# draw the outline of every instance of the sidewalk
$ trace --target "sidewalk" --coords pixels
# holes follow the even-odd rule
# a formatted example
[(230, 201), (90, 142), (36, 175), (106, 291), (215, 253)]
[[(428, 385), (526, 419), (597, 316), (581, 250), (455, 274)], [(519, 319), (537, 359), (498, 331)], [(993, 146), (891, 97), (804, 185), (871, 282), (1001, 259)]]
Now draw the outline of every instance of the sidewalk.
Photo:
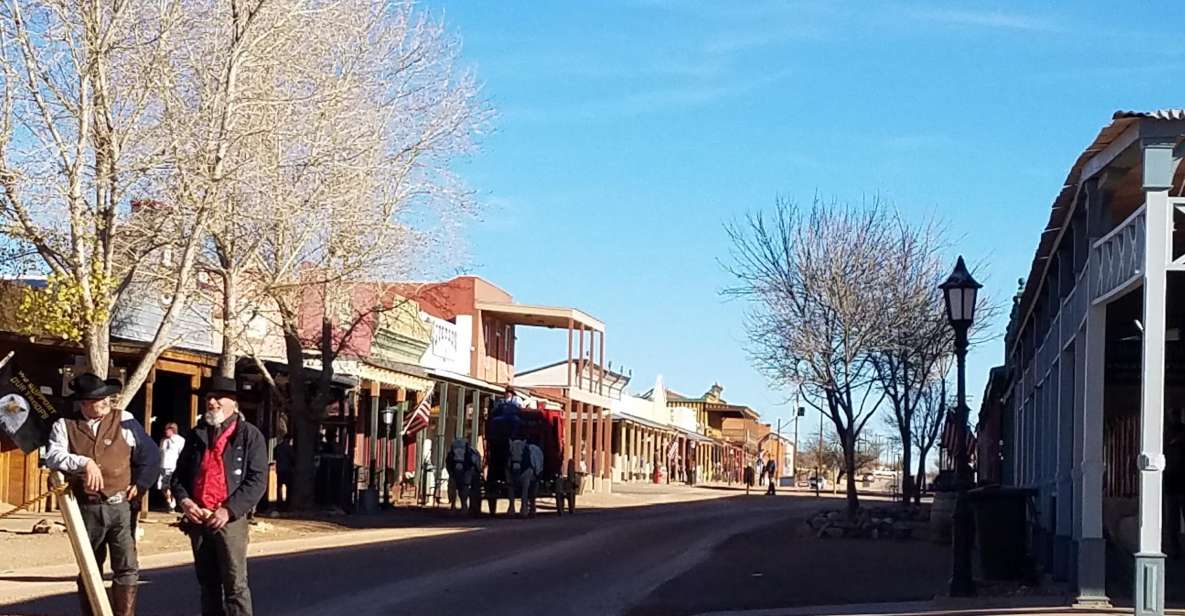
[[(1068, 616), (1104, 616), (1133, 613), (1131, 608), (1077, 608), (1046, 599), (1004, 599), (984, 598), (957, 599), (944, 597), (928, 601), (889, 603), (875, 603), (774, 609), (705, 612), (696, 616), (993, 616), (997, 615)], [(1180, 616), (1185, 614), (1185, 610), (1168, 609), (1165, 614)]]

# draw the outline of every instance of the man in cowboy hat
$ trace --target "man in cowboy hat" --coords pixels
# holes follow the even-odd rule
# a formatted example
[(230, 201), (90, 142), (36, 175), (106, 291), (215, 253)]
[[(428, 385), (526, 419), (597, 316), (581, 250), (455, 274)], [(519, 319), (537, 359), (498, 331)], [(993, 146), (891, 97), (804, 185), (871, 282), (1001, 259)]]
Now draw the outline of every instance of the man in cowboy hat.
[(247, 421), (238, 410), (236, 382), (231, 378), (214, 376), (205, 390), (206, 411), (187, 439), (172, 479), (172, 490), (184, 516), (183, 527), (190, 536), (196, 573), (201, 589), (201, 613), (206, 616), (249, 616), (253, 610), (247, 576), (246, 555), (249, 535), (247, 515), (258, 503), (266, 491), (268, 466), (267, 445), (262, 433)]
[[(112, 408), (110, 397), (120, 392), (123, 385), (116, 379), (103, 379), (88, 371), (70, 381), (71, 399), (77, 403), (78, 411), (57, 420), (52, 426), (45, 462), (50, 469), (62, 471), (70, 477), (69, 485), (79, 503), (82, 518), (100, 569), (109, 550), (114, 578), (110, 593), (115, 616), (134, 615), (138, 577), (138, 563), (130, 502), (148, 491), (159, 474), (159, 451), (138, 421), (128, 411)], [(82, 614), (91, 615), (91, 606), (79, 580), (79, 592)]]

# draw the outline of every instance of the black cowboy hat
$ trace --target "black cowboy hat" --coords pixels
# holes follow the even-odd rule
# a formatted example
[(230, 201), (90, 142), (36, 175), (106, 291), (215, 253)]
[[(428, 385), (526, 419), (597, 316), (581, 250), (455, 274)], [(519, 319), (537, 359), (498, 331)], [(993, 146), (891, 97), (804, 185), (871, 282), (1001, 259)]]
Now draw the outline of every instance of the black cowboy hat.
[(119, 393), (122, 389), (122, 382), (117, 379), (102, 379), (93, 373), (87, 372), (76, 377), (70, 381), (69, 386), (73, 393), (69, 396), (71, 400), (100, 400)]
[(221, 376), (213, 376), (208, 379), (205, 386), (201, 391), (202, 396), (216, 395), (237, 398), (238, 392), (236, 381), (232, 378)]

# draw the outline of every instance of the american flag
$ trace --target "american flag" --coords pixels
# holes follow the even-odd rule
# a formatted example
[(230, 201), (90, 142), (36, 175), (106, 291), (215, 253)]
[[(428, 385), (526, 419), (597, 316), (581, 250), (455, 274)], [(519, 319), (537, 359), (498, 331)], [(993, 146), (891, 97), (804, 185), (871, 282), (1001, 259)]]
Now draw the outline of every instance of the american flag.
[(431, 401), (434, 392), (430, 392), (420, 403), (415, 409), (405, 425), (402, 435), (404, 437), (411, 437), (428, 426), (430, 422)]
[(677, 449), (679, 443), (677, 439), (671, 441), (666, 453), (668, 459), (672, 459), (675, 457)]

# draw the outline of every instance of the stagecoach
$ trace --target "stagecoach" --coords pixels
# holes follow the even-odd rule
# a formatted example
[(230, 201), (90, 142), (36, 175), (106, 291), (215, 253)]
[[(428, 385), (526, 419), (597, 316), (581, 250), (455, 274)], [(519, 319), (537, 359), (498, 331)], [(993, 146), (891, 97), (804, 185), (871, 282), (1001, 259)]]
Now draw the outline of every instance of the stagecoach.
[[(562, 411), (543, 408), (524, 408), (512, 401), (499, 401), (491, 410), (485, 424), (486, 443), (484, 480), (480, 481), (481, 497), (471, 499), (470, 507), (479, 514), (482, 500), (488, 502), (490, 515), (496, 514), (498, 499), (511, 499), (513, 471), (524, 466), (522, 457), (512, 461), (512, 440), (522, 440), (538, 446), (542, 454), (541, 469), (529, 497), (530, 510), (522, 513), (533, 513), (536, 498), (555, 498), (556, 514), (574, 513), (579, 480), (571, 460), (563, 470), (563, 447), (565, 432)], [(512, 494), (517, 497), (521, 494), (516, 487)]]

